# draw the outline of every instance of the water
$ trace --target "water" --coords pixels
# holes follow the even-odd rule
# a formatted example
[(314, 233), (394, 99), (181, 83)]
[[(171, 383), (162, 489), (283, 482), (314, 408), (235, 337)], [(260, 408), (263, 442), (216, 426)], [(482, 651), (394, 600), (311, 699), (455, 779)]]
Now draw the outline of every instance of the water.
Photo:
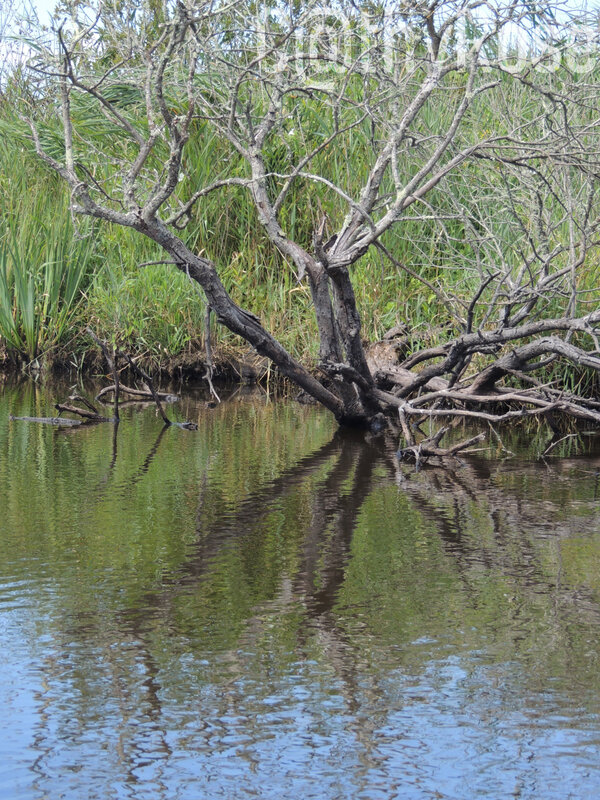
[(452, 470), (426, 469), (417, 474), (394, 461), (395, 441), (359, 434), (341, 435), (328, 415), (320, 410), (237, 395), (213, 411), (196, 392), (169, 410), (178, 418), (198, 421), (198, 432), (162, 428), (153, 408), (125, 410), (122, 424), (63, 430), (8, 419), (8, 414), (52, 416), (53, 399), (67, 395), (67, 387), (41, 388), (26, 384), (4, 388), (0, 397), (0, 697), (4, 731), (0, 744), (0, 798), (31, 800), (273, 798), (455, 799), (480, 798), (597, 798), (600, 794), (600, 450), (583, 457), (572, 439), (561, 447), (574, 451), (564, 459), (496, 458), (483, 454)]

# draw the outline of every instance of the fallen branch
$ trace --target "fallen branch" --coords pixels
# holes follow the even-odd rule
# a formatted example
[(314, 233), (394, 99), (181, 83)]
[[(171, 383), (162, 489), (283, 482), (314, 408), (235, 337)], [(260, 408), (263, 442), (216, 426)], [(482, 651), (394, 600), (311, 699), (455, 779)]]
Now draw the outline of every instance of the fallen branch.
[[(386, 381), (395, 385), (400, 389), (405, 389), (413, 384), (416, 375), (402, 366), (393, 365), (388, 368), (378, 370), (375, 377), (378, 382), (382, 381)], [(432, 391), (438, 391), (448, 387), (449, 385), (448, 381), (439, 377), (433, 377), (426, 381), (424, 385)]]
[(89, 410), (95, 414), (99, 414), (98, 409), (86, 398), (80, 395), (74, 394), (69, 396), (69, 400), (83, 403)]
[(396, 455), (401, 460), (413, 461), (418, 469), (423, 462), (432, 457), (444, 459), (450, 457), (455, 457), (459, 453), (463, 453), (476, 444), (486, 439), (486, 433), (480, 433), (466, 440), (457, 443), (447, 448), (440, 447), (440, 442), (448, 431), (449, 427), (442, 427), (432, 436), (425, 439), (417, 444), (412, 430), (405, 416), (405, 409), (400, 408), (399, 415), (401, 425), (407, 446), (399, 448)]
[[(146, 399), (151, 397), (154, 401), (162, 419), (167, 426), (173, 425), (189, 430), (197, 430), (197, 424), (190, 422), (177, 423), (171, 421), (166, 414), (162, 405), (161, 398), (170, 403), (177, 399), (174, 395), (158, 393), (155, 389), (151, 376), (142, 369), (128, 353), (122, 354), (134, 372), (140, 376), (146, 383), (147, 389), (140, 390), (127, 387), (126, 391), (131, 395)], [(115, 421), (119, 419), (118, 414), (119, 395), (123, 388), (120, 383), (116, 362), (119, 354), (115, 347), (112, 356), (109, 350), (107, 343), (101, 340), (89, 327), (88, 333), (100, 347), (113, 374), (114, 384), (98, 393), (97, 400), (107, 393), (112, 391), (114, 395)]]
[(455, 408), (447, 409), (432, 409), (414, 408), (407, 404), (403, 407), (406, 414), (411, 414), (420, 416), (437, 417), (460, 417), (486, 421), (495, 423), (545, 414), (547, 411), (560, 408), (561, 403), (552, 403), (545, 407), (537, 407), (533, 409), (520, 409), (497, 415), (486, 412)]
[(55, 408), (61, 413), (63, 412), (75, 414), (91, 422), (108, 422), (117, 421), (117, 420), (105, 417), (95, 412), (83, 409), (76, 406), (66, 404), (56, 403)]
[(165, 412), (160, 399), (156, 391), (151, 377), (140, 367), (136, 364), (134, 360), (129, 354), (125, 354), (125, 358), (131, 367), (141, 378), (145, 380), (148, 387), (148, 390), (154, 400), (160, 415), (164, 421), (165, 425), (169, 426), (172, 424)]
[[(114, 393), (114, 404), (115, 416), (110, 418), (100, 414), (95, 406), (86, 398), (78, 394), (71, 394), (68, 398), (72, 403), (56, 403), (55, 407), (59, 413), (70, 413), (82, 418), (78, 420), (62, 417), (20, 417), (9, 415), (9, 419), (68, 427), (76, 427), (86, 424), (105, 422), (119, 422), (119, 394), (124, 391), (137, 399), (134, 401), (138, 403), (153, 399), (165, 424), (169, 426), (173, 425), (187, 430), (197, 430), (197, 424), (192, 422), (172, 422), (167, 416), (161, 404), (161, 398), (170, 403), (179, 400), (175, 395), (156, 392), (151, 376), (138, 366), (129, 354), (123, 354), (132, 369), (146, 381), (147, 386), (142, 390), (128, 387), (124, 387), (120, 385), (117, 363), (120, 354), (115, 347), (111, 352), (107, 343), (99, 338), (89, 327), (87, 332), (102, 351), (114, 378), (114, 384), (100, 391), (96, 397), (98, 399), (109, 393)], [(82, 405), (72, 405), (74, 401)]]

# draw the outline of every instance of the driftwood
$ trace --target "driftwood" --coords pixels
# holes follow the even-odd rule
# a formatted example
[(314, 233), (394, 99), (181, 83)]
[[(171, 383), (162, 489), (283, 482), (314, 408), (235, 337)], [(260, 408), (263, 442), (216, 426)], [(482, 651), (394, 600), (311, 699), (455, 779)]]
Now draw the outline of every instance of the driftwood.
[(153, 398), (159, 413), (164, 422), (168, 426), (172, 425), (187, 430), (197, 430), (197, 424), (189, 421), (180, 423), (171, 421), (166, 414), (161, 402), (161, 398), (155, 389), (151, 376), (139, 366), (129, 354), (124, 355), (131, 368), (145, 380), (147, 385), (146, 389)]
[[(89, 328), (88, 331), (96, 343), (100, 346), (113, 374), (114, 383), (98, 394), (96, 399), (111, 391), (114, 397), (115, 419), (118, 419), (118, 411), (119, 395), (122, 390), (133, 396), (143, 399), (152, 398), (163, 421), (168, 426), (172, 425), (187, 430), (197, 430), (197, 424), (187, 421), (182, 423), (172, 422), (165, 412), (161, 401), (172, 402), (177, 401), (177, 397), (170, 394), (157, 392), (151, 376), (137, 364), (135, 360), (127, 353), (122, 354), (115, 348), (112, 355), (109, 350), (108, 344), (97, 337)], [(142, 390), (131, 387), (122, 387), (117, 366), (118, 360), (121, 355), (129, 365), (131, 369), (145, 381), (145, 386)]]
[[(99, 338), (89, 327), (87, 332), (101, 349), (113, 376), (113, 384), (99, 392), (96, 399), (113, 392), (114, 417), (108, 417), (101, 414), (91, 401), (79, 394), (73, 394), (68, 397), (69, 403), (56, 403), (55, 408), (61, 413), (70, 413), (82, 418), (78, 420), (61, 417), (18, 417), (10, 415), (9, 419), (68, 427), (75, 427), (87, 424), (106, 422), (119, 423), (119, 396), (123, 391), (136, 398), (137, 402), (144, 402), (152, 398), (165, 424), (187, 430), (197, 430), (197, 424), (189, 421), (181, 422), (171, 421), (167, 416), (160, 400), (175, 402), (178, 398), (173, 395), (156, 391), (151, 377), (127, 354), (121, 354), (117, 348), (110, 349), (107, 343)], [(122, 356), (133, 370), (145, 380), (146, 384), (143, 389), (122, 386), (119, 377), (119, 360)], [(82, 405), (72, 405), (78, 402)]]
[(147, 384), (147, 389), (154, 400), (158, 411), (166, 426), (167, 425), (171, 425), (171, 421), (166, 414), (162, 405), (161, 400), (154, 387), (152, 379), (143, 369), (136, 364), (134, 360), (129, 354), (125, 354), (125, 357), (131, 368), (145, 380)]

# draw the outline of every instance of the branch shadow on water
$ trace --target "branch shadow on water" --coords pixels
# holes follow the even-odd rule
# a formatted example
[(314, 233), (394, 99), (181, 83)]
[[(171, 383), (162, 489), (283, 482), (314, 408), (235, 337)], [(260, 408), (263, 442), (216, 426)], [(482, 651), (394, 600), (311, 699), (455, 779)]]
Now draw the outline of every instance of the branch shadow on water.
[[(522, 589), (540, 594), (555, 591), (554, 579), (546, 575), (542, 567), (544, 543), (578, 535), (580, 517), (558, 514), (568, 500), (557, 501), (540, 488), (540, 497), (531, 494), (531, 485), (547, 486), (547, 466), (535, 461), (494, 461), (478, 457), (415, 472), (399, 463), (395, 456), (396, 442), (386, 435), (372, 436), (356, 431), (338, 430), (327, 443), (239, 502), (236, 508), (215, 514), (211, 509), (210, 479), (206, 474), (199, 492), (195, 539), (176, 573), (165, 578), (156, 599), (161, 607), (171, 606), (177, 596), (210, 581), (218, 560), (235, 550), (249, 575), (258, 563), (272, 570), (270, 595), (263, 593), (256, 602), (277, 602), (287, 596), (302, 604), (307, 617), (321, 625), (335, 626), (336, 603), (345, 580), (354, 534), (366, 503), (376, 486), (395, 486), (428, 531), (438, 541), (452, 572), (466, 577), (473, 568), (519, 580)], [(273, 516), (277, 514), (284, 539), (296, 542), (293, 571), (269, 561), (264, 542), (273, 525)], [(477, 538), (469, 521), (475, 508), (479, 510), (484, 528), (493, 531), (492, 543)], [(555, 469), (581, 468), (581, 461), (564, 461)], [(399, 519), (385, 522), (399, 530), (406, 523)], [(562, 600), (568, 601), (569, 592), (567, 588), (561, 589)], [(590, 596), (588, 606), (600, 617)], [(598, 521), (597, 513), (589, 520), (593, 527)]]
[[(191, 585), (207, 576), (215, 560), (226, 547), (253, 533), (259, 533), (269, 517), (287, 499), (305, 485), (309, 487), (310, 499), (302, 519), (286, 519), (286, 535), (300, 535), (302, 543), (302, 567), (294, 581), (294, 591), (302, 595), (304, 601), (315, 615), (329, 609), (343, 580), (344, 563), (348, 556), (354, 529), (364, 502), (371, 492), (375, 467), (382, 466), (393, 477), (393, 464), (379, 440), (367, 437), (361, 432), (338, 430), (329, 442), (241, 501), (236, 510), (211, 519), (204, 513), (205, 491), (201, 492), (198, 506), (196, 540), (177, 578), (176, 585), (182, 587)], [(307, 526), (303, 520), (307, 515), (311, 519)]]

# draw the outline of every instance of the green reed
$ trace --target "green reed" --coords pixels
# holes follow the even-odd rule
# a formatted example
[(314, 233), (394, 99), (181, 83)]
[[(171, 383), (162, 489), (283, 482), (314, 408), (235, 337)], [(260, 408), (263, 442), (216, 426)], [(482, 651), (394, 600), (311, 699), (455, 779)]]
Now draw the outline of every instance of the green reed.
[(0, 223), (0, 337), (11, 358), (29, 362), (54, 349), (73, 335), (72, 323), (84, 297), (83, 292), (93, 267), (93, 228), (87, 220), (76, 230), (68, 210), (65, 191), (52, 175), (31, 175), (26, 156), (14, 148), (4, 147), (2, 151), (2, 176), (0, 183), (4, 198)]

